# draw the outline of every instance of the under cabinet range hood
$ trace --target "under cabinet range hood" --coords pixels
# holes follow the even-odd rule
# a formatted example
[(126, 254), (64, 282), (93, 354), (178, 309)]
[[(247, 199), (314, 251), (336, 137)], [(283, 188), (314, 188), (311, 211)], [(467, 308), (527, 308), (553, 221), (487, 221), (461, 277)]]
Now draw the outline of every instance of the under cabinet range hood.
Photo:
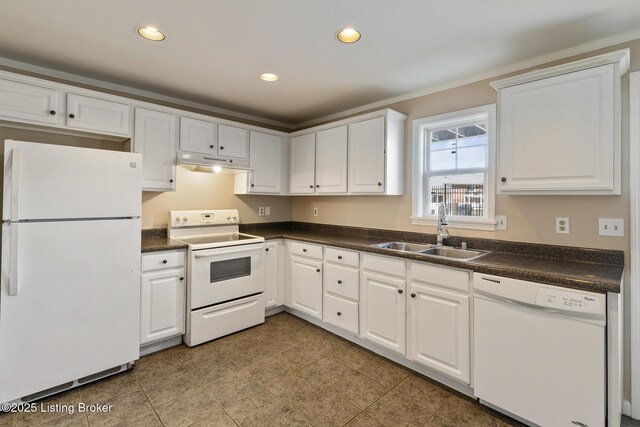
[(233, 169), (249, 171), (254, 170), (242, 159), (236, 160), (228, 158), (220, 157), (210, 154), (205, 154), (181, 151), (177, 151), (177, 163), (180, 165), (187, 165), (202, 166), (214, 168), (217, 167), (227, 169)]

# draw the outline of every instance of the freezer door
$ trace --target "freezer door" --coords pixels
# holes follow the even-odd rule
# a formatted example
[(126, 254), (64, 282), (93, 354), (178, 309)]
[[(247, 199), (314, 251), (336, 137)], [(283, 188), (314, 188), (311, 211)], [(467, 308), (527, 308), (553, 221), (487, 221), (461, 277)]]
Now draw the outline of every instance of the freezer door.
[[(0, 288), (0, 402), (6, 402), (138, 359), (139, 355), (140, 266), (140, 219), (123, 220), (80, 221), (17, 223), (16, 264), (17, 294), (9, 297), (6, 284)], [(3, 259), (7, 251), (3, 244)]]
[(141, 208), (142, 159), (140, 154), (6, 140), (4, 156), (3, 209), (3, 220), (17, 221), (22, 220), (87, 218), (140, 217)]

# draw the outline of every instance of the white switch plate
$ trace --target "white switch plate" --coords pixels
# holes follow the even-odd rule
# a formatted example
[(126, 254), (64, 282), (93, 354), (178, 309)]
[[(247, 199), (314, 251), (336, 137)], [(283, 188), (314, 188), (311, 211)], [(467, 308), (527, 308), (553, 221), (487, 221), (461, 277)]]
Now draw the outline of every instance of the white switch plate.
[(315, 207), (313, 209), (313, 216), (318, 216), (319, 212), (318, 213), (318, 209), (319, 208)]
[(556, 217), (556, 233), (561, 234), (569, 234), (570, 232), (570, 226), (569, 217)]
[(624, 219), (620, 218), (599, 218), (599, 235), (603, 236), (624, 237)]
[(258, 214), (260, 216), (264, 216), (265, 214), (265, 208), (263, 207), (259, 207)]
[(496, 230), (507, 230), (508, 223), (507, 222), (507, 216), (503, 215), (497, 215), (495, 216), (496, 224)]
[(265, 207), (265, 216), (270, 216), (270, 207), (266, 206), (268, 207)]

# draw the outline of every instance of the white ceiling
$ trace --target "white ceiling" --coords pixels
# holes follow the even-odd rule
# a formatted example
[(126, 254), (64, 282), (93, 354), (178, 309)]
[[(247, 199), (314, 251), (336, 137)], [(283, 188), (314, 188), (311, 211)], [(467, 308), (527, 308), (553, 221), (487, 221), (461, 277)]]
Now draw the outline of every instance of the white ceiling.
[[(11, 59), (125, 85), (291, 124), (296, 124), (374, 102), (487, 72), (493, 69), (639, 28), (640, 4), (637, 0), (188, 0), (0, 0), (0, 56)], [(352, 25), (363, 33), (362, 41), (353, 45), (341, 44), (334, 39), (335, 30)], [(156, 26), (167, 34), (166, 42), (148, 42), (136, 35), (135, 29), (143, 24)], [(264, 72), (278, 73), (280, 80), (274, 83), (263, 82), (257, 76)]]

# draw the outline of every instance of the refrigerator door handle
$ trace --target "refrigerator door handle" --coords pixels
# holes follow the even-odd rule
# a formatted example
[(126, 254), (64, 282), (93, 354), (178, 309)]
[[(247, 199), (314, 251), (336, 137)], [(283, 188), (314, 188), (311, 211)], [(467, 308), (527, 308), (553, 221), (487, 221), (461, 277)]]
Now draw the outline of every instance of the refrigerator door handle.
[(19, 221), (19, 194), (20, 178), (21, 156), (21, 150), (13, 148), (12, 152), (11, 169), (11, 204), (10, 221), (15, 222)]
[(10, 223), (9, 228), (9, 240), (8, 244), (9, 248), (8, 271), (6, 276), (7, 284), (7, 296), (16, 296), (18, 293), (17, 270), (18, 256), (18, 235), (19, 223)]

